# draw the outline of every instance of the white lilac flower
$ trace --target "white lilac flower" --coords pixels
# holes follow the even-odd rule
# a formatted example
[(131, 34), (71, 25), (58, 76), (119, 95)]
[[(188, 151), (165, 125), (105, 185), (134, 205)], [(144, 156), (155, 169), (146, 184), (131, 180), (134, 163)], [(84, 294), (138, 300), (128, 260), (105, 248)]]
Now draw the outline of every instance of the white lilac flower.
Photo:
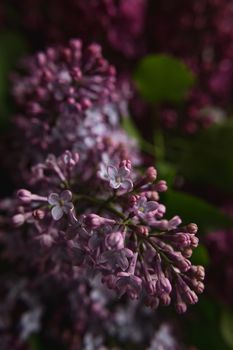
[(130, 169), (125, 166), (121, 166), (118, 168), (114, 166), (108, 166), (107, 170), (109, 183), (111, 188), (116, 189), (122, 189), (128, 192), (129, 191), (133, 188), (133, 183), (130, 177)]
[(51, 212), (52, 216), (54, 220), (60, 220), (65, 212), (65, 214), (67, 214), (73, 209), (72, 198), (72, 194), (70, 191), (66, 190), (60, 194), (60, 195), (56, 193), (51, 193), (48, 198), (48, 200), (49, 204), (53, 206)]

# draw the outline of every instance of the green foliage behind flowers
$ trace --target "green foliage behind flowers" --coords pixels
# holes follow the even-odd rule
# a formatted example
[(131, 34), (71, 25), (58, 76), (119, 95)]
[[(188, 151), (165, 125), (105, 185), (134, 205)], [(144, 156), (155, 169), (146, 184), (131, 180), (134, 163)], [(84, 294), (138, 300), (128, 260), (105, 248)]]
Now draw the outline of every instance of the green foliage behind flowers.
[(187, 92), (193, 85), (195, 81), (194, 75), (192, 73), (179, 59), (162, 54), (154, 55), (147, 56), (139, 63), (135, 73), (135, 80), (139, 91), (145, 100), (151, 103), (172, 102), (182, 102)]

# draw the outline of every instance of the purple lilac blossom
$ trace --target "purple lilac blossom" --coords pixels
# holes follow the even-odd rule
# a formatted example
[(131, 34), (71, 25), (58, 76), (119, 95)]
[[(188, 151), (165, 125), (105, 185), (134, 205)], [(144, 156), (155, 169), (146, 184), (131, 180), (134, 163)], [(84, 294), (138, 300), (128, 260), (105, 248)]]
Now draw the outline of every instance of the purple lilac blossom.
[[(43, 257), (43, 249), (51, 254), (46, 254), (48, 260), (53, 260), (49, 264), (53, 270), (66, 275), (67, 262), (69, 266), (68, 272), (70, 277), (72, 269), (76, 266), (86, 275), (101, 274), (103, 283), (110, 289), (114, 290), (119, 296), (125, 294), (131, 299), (144, 299), (145, 303), (155, 309), (159, 304), (168, 305), (173, 301), (178, 312), (185, 312), (188, 304), (195, 304), (198, 300), (197, 294), (203, 291), (204, 268), (197, 266), (193, 266), (188, 259), (191, 255), (194, 248), (198, 246), (197, 227), (194, 223), (180, 228), (181, 220), (178, 216), (168, 220), (164, 218), (166, 207), (159, 202), (159, 190), (164, 191), (165, 186), (160, 186), (160, 182), (156, 182), (156, 171), (149, 167), (144, 177), (131, 169), (131, 161), (123, 160), (119, 165), (115, 165), (113, 169), (120, 169), (124, 166), (124, 175), (132, 182), (133, 186), (125, 187), (123, 192), (116, 189), (108, 178), (100, 179), (102, 186), (96, 188), (94, 176), (89, 184), (81, 176), (79, 169), (83, 165), (78, 161), (71, 171), (68, 163), (64, 163), (66, 152), (57, 158), (50, 155), (45, 162), (38, 165), (42, 172), (34, 172), (33, 187), (40, 193), (30, 196), (35, 199), (29, 203), (22, 200), (22, 193), (29, 193), (24, 190), (18, 191), (19, 202), (12, 220), (13, 224), (20, 229), (20, 224), (25, 225), (29, 231), (29, 235), (34, 242), (39, 240), (42, 245), (41, 253)], [(47, 205), (39, 199), (48, 196)], [(60, 196), (59, 188), (67, 188)], [(23, 219), (20, 223), (18, 219), (19, 212)], [(51, 211), (51, 203), (56, 206)], [(87, 193), (82, 182), (86, 183)], [(149, 200), (155, 196), (157, 201)], [(98, 170), (95, 176), (98, 180)], [(56, 207), (56, 213), (52, 212)], [(59, 202), (62, 197), (62, 203)]]
[[(129, 159), (135, 164), (139, 163), (139, 158), (135, 142), (130, 139), (120, 127), (121, 120), (127, 113), (127, 102), (131, 94), (125, 86), (125, 82), (116, 84), (116, 76), (115, 69), (103, 58), (100, 45), (92, 44), (83, 48), (80, 40), (71, 40), (66, 48), (61, 46), (48, 49), (24, 60), (21, 73), (12, 74), (13, 88), (13, 93), (19, 112), (13, 117), (14, 131), (11, 137), (12, 145), (12, 155), (15, 159), (10, 161), (9, 169), (14, 164), (24, 180), (29, 176), (28, 171), (31, 165), (38, 163), (49, 153), (60, 154), (66, 149), (79, 154), (81, 161), (86, 164), (92, 164), (93, 168), (98, 168), (102, 164), (103, 174), (105, 167), (125, 159)], [(85, 175), (88, 179), (93, 176), (93, 170), (89, 167), (85, 167)], [(8, 148), (10, 142), (6, 142), (6, 147)], [(11, 170), (14, 175), (16, 169)], [(24, 139), (20, 136), (24, 133)], [(20, 180), (18, 175), (16, 180)]]

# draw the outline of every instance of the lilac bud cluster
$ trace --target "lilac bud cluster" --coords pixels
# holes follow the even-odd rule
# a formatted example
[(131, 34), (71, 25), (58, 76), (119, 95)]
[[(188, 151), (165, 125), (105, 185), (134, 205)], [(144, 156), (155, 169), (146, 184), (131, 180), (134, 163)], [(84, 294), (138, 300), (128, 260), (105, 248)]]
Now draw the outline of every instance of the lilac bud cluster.
[(159, 304), (168, 305), (173, 301), (178, 312), (185, 312), (188, 304), (195, 304), (198, 300), (198, 296), (203, 290), (204, 269), (200, 266), (192, 266), (189, 258), (192, 254), (192, 250), (198, 245), (197, 226), (193, 224), (180, 227), (181, 220), (177, 215), (169, 220), (165, 219), (166, 207), (159, 202), (159, 193), (165, 191), (167, 187), (165, 181), (157, 181), (157, 171), (152, 167), (148, 168), (143, 177), (132, 169), (130, 160), (124, 160), (117, 164), (105, 164), (105, 169), (96, 169), (96, 173), (88, 182), (82, 174), (82, 165), (77, 154), (67, 151), (57, 158), (51, 154), (44, 163), (39, 164), (33, 168), (33, 178), (32, 188), (35, 193), (28, 190), (18, 190), (19, 204), (12, 219), (13, 225), (19, 228), (23, 224), (31, 240), (40, 242), (42, 249), (37, 254), (36, 260), (43, 258), (48, 273), (49, 267), (55, 273), (71, 275), (71, 270), (87, 275), (100, 274), (103, 282), (108, 288), (113, 290), (120, 296), (125, 294), (131, 299), (143, 299), (147, 305), (156, 308)]
[[(92, 169), (110, 160), (117, 162), (125, 158), (130, 158), (134, 163), (138, 163), (138, 156), (134, 142), (127, 137), (120, 127), (121, 117), (127, 115), (127, 100), (131, 94), (125, 83), (116, 84), (116, 76), (115, 69), (103, 58), (100, 45), (92, 44), (83, 49), (81, 40), (70, 40), (68, 47), (57, 47), (48, 49), (24, 60), (21, 69), (23, 73), (16, 73), (12, 76), (13, 84), (13, 95), (17, 104), (19, 112), (13, 119), (15, 126), (15, 131), (12, 154), (16, 157), (15, 162), (19, 168), (23, 178), (27, 178), (29, 166), (38, 163), (49, 153), (60, 154), (66, 149), (80, 153), (80, 161), (87, 164), (85, 172), (88, 179), (93, 175)], [(92, 167), (87, 165), (92, 163)]]

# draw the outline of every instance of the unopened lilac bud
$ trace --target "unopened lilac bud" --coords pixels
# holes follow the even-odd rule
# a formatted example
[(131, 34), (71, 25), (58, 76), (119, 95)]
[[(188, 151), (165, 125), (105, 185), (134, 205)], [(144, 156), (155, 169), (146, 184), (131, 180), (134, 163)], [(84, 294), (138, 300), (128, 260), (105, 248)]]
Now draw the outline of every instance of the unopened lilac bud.
[(159, 199), (159, 195), (157, 191), (148, 191), (143, 193), (142, 193), (146, 198), (151, 200), (154, 201), (158, 201)]
[(108, 224), (114, 224), (115, 222), (115, 220), (105, 218), (100, 216), (96, 214), (90, 214), (86, 216), (84, 220), (85, 224), (91, 229), (95, 229), (101, 226), (101, 225)]
[(12, 222), (14, 226), (18, 227), (24, 224), (25, 220), (25, 216), (22, 214), (17, 214), (12, 217)]
[(139, 198), (139, 196), (137, 195), (131, 195), (129, 198), (129, 205), (130, 207), (134, 207), (136, 204)]
[(196, 304), (198, 302), (198, 298), (195, 292), (189, 289), (190, 290), (185, 291), (185, 296), (189, 304)]
[(192, 267), (192, 271), (196, 278), (202, 280), (204, 280), (205, 276), (205, 270), (203, 266), (197, 265), (199, 266), (194, 266)]
[(182, 252), (184, 257), (186, 258), (190, 258), (191, 257), (193, 252), (191, 248), (185, 248)]
[(40, 209), (37, 209), (33, 211), (33, 217), (38, 220), (42, 220), (45, 216), (45, 212), (44, 211)]
[(136, 233), (140, 236), (146, 237), (150, 234), (149, 233), (148, 227), (141, 225), (139, 226), (137, 226), (136, 231)]
[(176, 311), (180, 314), (182, 314), (186, 312), (187, 310), (187, 306), (184, 302), (180, 301), (176, 303), (175, 306)]
[(160, 180), (157, 184), (156, 182), (154, 189), (159, 192), (166, 192), (168, 188), (166, 181), (162, 180)]
[(154, 182), (156, 180), (157, 176), (157, 171), (154, 167), (150, 167), (146, 170), (146, 174), (145, 174), (147, 182)]
[(171, 298), (169, 294), (165, 293), (161, 295), (160, 298), (163, 305), (166, 306), (170, 305), (171, 301)]
[(196, 234), (198, 230), (198, 226), (194, 223), (190, 223), (187, 227), (188, 232), (195, 235)]
[(25, 189), (20, 189), (19, 191), (18, 189), (17, 196), (20, 200), (21, 201), (26, 204), (30, 203), (32, 199), (32, 193), (29, 191)]
[(196, 236), (190, 236), (191, 244), (192, 247), (195, 248), (198, 246), (199, 240)]
[(122, 249), (124, 246), (124, 238), (121, 232), (113, 232), (109, 234), (108, 234), (105, 239), (105, 243), (108, 249)]
[(194, 288), (196, 292), (196, 293), (200, 294), (203, 293), (204, 289), (205, 288), (203, 283), (200, 281), (194, 280), (193, 283)]

